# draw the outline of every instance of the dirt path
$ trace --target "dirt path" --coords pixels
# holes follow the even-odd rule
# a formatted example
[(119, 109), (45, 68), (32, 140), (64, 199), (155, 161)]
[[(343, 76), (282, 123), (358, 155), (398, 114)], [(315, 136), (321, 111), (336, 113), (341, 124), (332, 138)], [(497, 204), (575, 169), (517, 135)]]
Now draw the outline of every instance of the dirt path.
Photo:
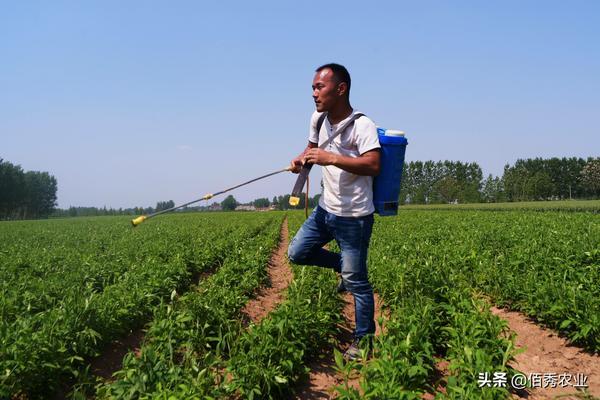
[[(335, 364), (333, 348), (324, 349), (324, 356), (309, 363), (310, 372), (307, 381), (300, 386), (294, 399), (298, 400), (331, 399), (336, 397), (333, 391), (333, 387), (343, 382), (343, 377), (338, 375), (335, 370)], [(342, 312), (344, 320), (343, 324), (339, 325), (339, 332), (337, 339), (341, 346), (340, 351), (345, 351), (351, 344), (353, 337), (353, 328), (355, 325), (355, 313), (353, 296), (347, 292), (343, 294), (344, 306)], [(382, 304), (377, 294), (375, 292), (375, 308), (376, 336), (381, 334), (382, 329), (379, 323), (379, 319), (382, 314), (381, 308)], [(359, 388), (359, 375), (349, 381), (349, 385), (355, 388)]]
[(293, 277), (292, 271), (288, 263), (286, 255), (289, 242), (288, 222), (286, 217), (281, 226), (279, 244), (276, 250), (273, 254), (268, 264), (268, 269), (269, 285), (265, 287), (261, 287), (256, 293), (256, 297), (247, 302), (242, 311), (246, 324), (252, 323), (257, 324), (264, 318), (282, 302), (284, 298), (284, 292), (292, 281)]
[(133, 351), (138, 355), (144, 335), (144, 331), (142, 329), (138, 329), (131, 332), (126, 336), (108, 345), (101, 355), (94, 359), (90, 364), (90, 370), (93, 375), (101, 378), (106, 381), (112, 380), (112, 374), (122, 368), (122, 362), (124, 357), (128, 352)]
[(422, 400), (432, 400), (436, 397), (436, 393), (439, 392), (446, 394), (446, 386), (449, 373), (448, 369), (449, 361), (441, 357), (434, 357), (435, 363), (433, 372), (430, 384), (433, 390), (426, 392), (422, 395)]
[(561, 400), (580, 398), (574, 396), (578, 391), (573, 387), (578, 373), (587, 376), (588, 393), (600, 397), (600, 357), (587, 353), (572, 345), (565, 339), (557, 335), (554, 331), (541, 327), (519, 312), (514, 312), (492, 307), (491, 310), (494, 314), (507, 321), (511, 330), (516, 333), (516, 346), (525, 350), (516, 356), (516, 360), (512, 366), (526, 375), (541, 374), (541, 382), (543, 386), (545, 374), (548, 379), (554, 374), (558, 376), (565, 374), (563, 385), (567, 382), (567, 374), (570, 378), (570, 385), (562, 388), (559, 382), (556, 387), (534, 388), (527, 394), (515, 395), (515, 398), (526, 398), (531, 400), (550, 399), (560, 396)]

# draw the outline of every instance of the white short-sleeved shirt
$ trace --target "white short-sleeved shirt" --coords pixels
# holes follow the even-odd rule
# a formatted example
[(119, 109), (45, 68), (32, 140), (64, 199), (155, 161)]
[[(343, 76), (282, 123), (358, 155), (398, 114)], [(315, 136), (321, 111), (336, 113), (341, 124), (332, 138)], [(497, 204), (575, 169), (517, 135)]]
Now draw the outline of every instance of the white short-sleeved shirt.
[[(322, 208), (331, 213), (338, 216), (347, 216), (358, 217), (368, 215), (374, 212), (373, 197), (373, 177), (357, 175), (343, 170), (335, 166), (323, 166), (323, 188), (319, 203)], [(355, 158), (369, 151), (380, 147), (376, 126), (372, 120), (365, 116), (361, 116), (352, 123), (329, 144), (324, 150), (341, 155)], [(309, 141), (320, 145), (336, 132), (337, 128), (342, 126), (358, 111), (354, 110), (348, 118), (332, 126), (326, 117), (319, 133), (317, 133), (317, 123), (321, 113), (315, 111), (311, 118)]]

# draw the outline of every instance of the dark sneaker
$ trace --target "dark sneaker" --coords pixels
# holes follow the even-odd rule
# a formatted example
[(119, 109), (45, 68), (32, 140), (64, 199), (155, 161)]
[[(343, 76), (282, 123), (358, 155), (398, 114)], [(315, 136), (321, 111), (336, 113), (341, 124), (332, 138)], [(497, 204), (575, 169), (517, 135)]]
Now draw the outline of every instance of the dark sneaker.
[(337, 287), (336, 289), (337, 293), (342, 293), (347, 291), (347, 290), (344, 284), (342, 279), (340, 278), (338, 282)]
[(360, 340), (359, 338), (355, 338), (350, 346), (345, 352), (343, 356), (346, 361), (361, 361), (362, 359), (362, 354), (360, 346)]
[(354, 340), (350, 346), (345, 352), (343, 356), (346, 361), (360, 361), (362, 357), (360, 348), (359, 347), (359, 339), (354, 339)]
[(372, 347), (372, 335), (368, 335), (362, 338), (355, 338), (349, 348), (345, 352), (343, 356), (346, 361), (361, 361), (364, 355), (367, 359), (371, 353)]

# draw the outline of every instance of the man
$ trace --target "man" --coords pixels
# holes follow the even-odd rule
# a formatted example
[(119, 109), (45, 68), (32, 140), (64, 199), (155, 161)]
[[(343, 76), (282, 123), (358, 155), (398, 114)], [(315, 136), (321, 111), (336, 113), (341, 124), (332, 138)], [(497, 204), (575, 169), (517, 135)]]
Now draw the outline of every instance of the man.
[[(379, 174), (380, 166), (379, 142), (375, 124), (364, 115), (355, 119), (357, 112), (350, 106), (349, 95), (351, 83), (350, 76), (346, 68), (338, 64), (327, 64), (317, 68), (312, 86), (316, 112), (312, 114), (308, 146), (292, 163), (292, 172), (298, 173), (304, 164), (322, 165), (323, 177), (323, 189), (318, 205), (297, 233), (288, 248), (288, 256), (292, 262), (303, 265), (313, 265), (330, 268), (341, 274), (341, 285), (354, 296), (356, 324), (353, 343), (344, 354), (346, 359), (354, 360), (361, 357), (359, 343), (364, 336), (375, 334), (373, 290), (368, 280), (367, 265), (367, 254), (373, 223), (374, 208), (372, 187), (373, 177)], [(342, 252), (336, 253), (321, 248), (334, 238)], [(324, 150), (318, 147), (337, 133), (337, 129), (343, 129)], [(319, 133), (317, 127), (320, 116), (326, 112)]]

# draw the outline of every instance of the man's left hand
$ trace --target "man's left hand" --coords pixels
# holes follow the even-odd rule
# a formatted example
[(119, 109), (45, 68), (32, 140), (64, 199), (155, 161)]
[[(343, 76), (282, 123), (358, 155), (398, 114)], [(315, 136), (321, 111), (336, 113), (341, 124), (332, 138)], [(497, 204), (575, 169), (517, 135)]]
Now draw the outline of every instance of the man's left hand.
[(312, 148), (306, 152), (303, 158), (304, 163), (310, 163), (319, 165), (324, 166), (330, 165), (334, 165), (337, 159), (337, 155), (326, 151), (319, 148)]

